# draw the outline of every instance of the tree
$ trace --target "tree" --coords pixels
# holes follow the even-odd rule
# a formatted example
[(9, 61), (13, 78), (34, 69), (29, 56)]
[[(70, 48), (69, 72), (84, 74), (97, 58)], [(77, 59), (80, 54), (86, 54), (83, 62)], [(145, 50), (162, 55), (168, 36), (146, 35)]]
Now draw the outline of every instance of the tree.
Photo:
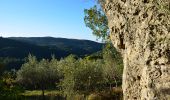
[(100, 60), (95, 61), (95, 60), (79, 59), (76, 60), (73, 55), (71, 55), (64, 59), (59, 61), (60, 65), (58, 66), (62, 66), (61, 72), (62, 70), (63, 74), (63, 77), (64, 75), (62, 82), (61, 80), (61, 85), (65, 95), (66, 95), (69, 100), (69, 98), (73, 99), (74, 95), (77, 94), (84, 94), (86, 95), (90, 93), (101, 89), (104, 82), (103, 69), (103, 62), (104, 61)]
[(73, 95), (76, 94), (74, 90), (74, 85), (75, 87), (74, 80), (74, 70), (75, 70), (77, 66), (76, 65), (76, 59), (74, 58), (75, 56), (73, 55), (71, 55), (65, 58), (66, 59), (61, 59), (59, 62), (59, 68), (63, 75), (63, 76), (62, 80), (60, 84), (64, 93), (64, 94), (68, 99), (73, 98)]
[(75, 77), (76, 81), (75, 84), (76, 82), (76, 89), (80, 91), (80, 92), (85, 91), (86, 91), (86, 94), (88, 94), (95, 91), (99, 91), (99, 90), (103, 89), (104, 79), (103, 70), (103, 66), (104, 62), (100, 59), (101, 60), (92, 60), (80, 59), (79, 62), (79, 66), (77, 70), (76, 71)]
[(88, 27), (92, 30), (94, 35), (98, 37), (96, 38), (103, 38), (101, 39), (105, 40), (109, 39), (109, 33), (108, 22), (107, 18), (103, 12), (99, 7), (95, 5), (95, 6), (89, 9), (85, 9), (84, 12), (85, 14), (84, 21), (87, 27)]
[(103, 58), (105, 63), (104, 63), (105, 65), (103, 69), (104, 69), (105, 76), (107, 80), (110, 85), (110, 90), (111, 88), (113, 83), (117, 84), (116, 85), (117, 88), (118, 84), (118, 83), (116, 82), (121, 81), (122, 77), (123, 69), (123, 63), (122, 58), (119, 52), (117, 52), (117, 50), (113, 47), (111, 43), (107, 43), (104, 49), (103, 50)]
[(38, 62), (35, 56), (29, 55), (28, 58), (28, 62), (22, 65), (21, 69), (19, 71), (18, 69), (17, 76), (17, 81), (22, 85), (25, 87), (32, 87), (36, 88), (37, 80), (38, 82), (37, 78), (36, 73), (37, 75), (37, 68)]
[(59, 62), (53, 55), (52, 58), (49, 62), (49, 66), (47, 67), (49, 67), (46, 73), (48, 73), (50, 82), (49, 83), (48, 87), (52, 86), (50, 87), (53, 88), (55, 87), (55, 89), (57, 85), (57, 89), (61, 89), (60, 88), (58, 85), (63, 76), (61, 71), (60, 70), (59, 66)]
[[(99, 38), (102, 38), (106, 44), (106, 45), (103, 50), (103, 57), (102, 57), (104, 61), (103, 72), (107, 81), (106, 83), (110, 85), (110, 91), (114, 83), (117, 88), (118, 84), (118, 80), (120, 82), (122, 78), (123, 68), (123, 61), (121, 56), (119, 52), (112, 46), (111, 47), (110, 36), (110, 32), (108, 26), (108, 21), (106, 16), (102, 10), (101, 11), (100, 6), (95, 6), (89, 9), (85, 9), (85, 15), (84, 19), (86, 26), (90, 28), (93, 32), (93, 34)], [(105, 0), (98, 0), (102, 7), (105, 2)], [(86, 57), (89, 58), (91, 57)]]
[(50, 63), (48, 60), (44, 59), (40, 60), (42, 61), (37, 61), (36, 57), (34, 56), (29, 55), (28, 60), (28, 62), (22, 65), (21, 69), (17, 72), (17, 81), (23, 85), (23, 86), (31, 88), (29, 87), (33, 86), (35, 90), (36, 89), (40, 88), (42, 90), (42, 94), (44, 97), (44, 92), (48, 85), (48, 89), (51, 86), (55, 86), (55, 83), (58, 82), (59, 78), (57, 68), (55, 65), (54, 61), (56, 60), (52, 59)]

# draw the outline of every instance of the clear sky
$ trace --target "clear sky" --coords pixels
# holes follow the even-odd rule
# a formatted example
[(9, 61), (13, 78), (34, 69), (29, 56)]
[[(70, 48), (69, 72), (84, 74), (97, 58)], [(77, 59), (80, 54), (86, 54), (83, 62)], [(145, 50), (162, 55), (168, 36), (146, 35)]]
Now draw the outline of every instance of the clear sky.
[(39, 37), (48, 36), (57, 37), (72, 38), (81, 39), (96, 40), (96, 37), (92, 35), (92, 33), (90, 29), (85, 26), (84, 21), (84, 9), (92, 7), (95, 3), (95, 0), (0, 0), (0, 35), (4, 37), (9, 37), (13, 36), (18, 37)]

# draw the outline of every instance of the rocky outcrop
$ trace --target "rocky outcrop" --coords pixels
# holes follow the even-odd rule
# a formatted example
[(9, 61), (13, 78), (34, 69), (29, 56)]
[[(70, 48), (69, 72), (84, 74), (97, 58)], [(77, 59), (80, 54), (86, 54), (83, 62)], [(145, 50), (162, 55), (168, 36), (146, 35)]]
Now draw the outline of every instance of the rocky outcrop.
[[(165, 10), (163, 10), (161, 6), (157, 5), (157, 0), (105, 0), (105, 4), (103, 6), (104, 12), (106, 13), (109, 23), (110, 32), (112, 41), (114, 45), (122, 54), (124, 61), (123, 87), (124, 96), (124, 100), (170, 100), (170, 17)], [(170, 0), (164, 0), (169, 4)]]

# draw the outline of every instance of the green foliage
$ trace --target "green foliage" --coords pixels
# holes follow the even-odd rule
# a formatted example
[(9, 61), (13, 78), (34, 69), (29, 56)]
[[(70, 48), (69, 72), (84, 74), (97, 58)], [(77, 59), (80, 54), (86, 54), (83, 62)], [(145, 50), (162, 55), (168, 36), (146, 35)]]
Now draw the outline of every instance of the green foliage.
[(111, 43), (108, 43), (104, 49), (103, 52), (103, 57), (105, 64), (105, 66), (103, 72), (104, 70), (104, 74), (106, 78), (106, 79), (111, 86), (113, 83), (115, 83), (117, 87), (118, 83), (117, 81), (121, 82), (123, 71), (123, 61), (120, 53), (116, 51), (116, 50), (112, 45)]
[[(59, 62), (62, 67), (60, 67), (62, 70), (63, 75), (63, 79), (61, 82), (61, 86), (66, 96), (73, 99), (74, 94), (83, 94), (87, 95), (96, 91), (100, 91), (105, 89), (107, 88), (107, 84), (111, 84), (111, 88), (114, 86), (120, 85), (121, 80), (122, 76), (123, 64), (122, 59), (120, 55), (116, 50), (116, 49), (111, 46), (111, 44), (108, 44), (104, 50), (103, 48), (103, 58), (105, 59), (88, 59), (89, 57), (84, 58), (86, 59), (75, 59), (74, 56), (70, 56), (64, 59), (59, 61)], [(101, 53), (96, 53), (99, 54)]]
[(18, 95), (22, 92), (23, 92), (22, 88), (17, 86), (11, 87), (6, 86), (4, 82), (2, 81), (0, 81), (0, 99), (11, 98), (15, 98), (20, 96)]
[(107, 18), (103, 12), (98, 6), (95, 6), (89, 9), (85, 9), (84, 12), (85, 14), (84, 21), (87, 27), (89, 27), (93, 32), (93, 34), (99, 38), (103, 38), (101, 39), (106, 40), (109, 38), (109, 33), (108, 22)]
[(74, 94), (76, 94), (74, 90), (74, 84), (75, 86), (74, 81), (74, 70), (76, 67), (76, 60), (73, 55), (71, 55), (62, 60), (60, 60), (60, 63), (59, 61), (61, 68), (60, 66), (60, 70), (61, 70), (63, 74), (63, 78), (60, 84), (60, 86), (61, 86), (64, 93), (67, 97), (67, 98), (71, 98)]
[[(94, 59), (90, 59), (90, 56), (83, 59), (81, 58), (77, 58), (77, 56), (71, 55), (63, 59), (58, 60), (53, 56), (51, 60), (43, 59), (39, 61), (37, 60), (35, 56), (33, 56), (29, 55), (28, 60), (21, 68), (17, 73), (17, 81), (29, 90), (31, 87), (35, 87), (31, 89), (59, 89), (58, 90), (63, 92), (63, 93), (68, 99), (73, 98), (78, 94), (87, 96), (88, 95), (95, 92), (103, 91), (103, 90), (117, 86), (118, 82), (121, 81), (121, 76), (123, 67), (122, 62), (122, 58), (121, 58), (119, 53), (109, 44), (110, 45), (106, 45), (106, 47), (107, 48), (103, 49), (103, 52), (99, 52), (91, 56), (95, 55)], [(51, 87), (53, 88), (48, 88)]]
[(65, 95), (68, 97), (66, 98), (73, 98), (74, 94), (80, 93), (87, 94), (97, 90), (101, 88), (101, 84), (103, 83), (104, 79), (102, 70), (102, 61), (93, 61), (80, 59), (76, 60), (73, 56), (70, 56), (66, 58), (65, 59), (60, 61), (60, 65), (62, 62), (63, 69), (62, 69), (64, 77), (62, 81), (61, 80), (61, 85)]
[(42, 60), (38, 62), (35, 56), (33, 56), (29, 55), (28, 60), (28, 62), (24, 64), (23, 65), (19, 71), (17, 73), (17, 81), (22, 85), (28, 88), (33, 87), (33, 89), (39, 89), (39, 88), (43, 90), (50, 86), (55, 87), (55, 81), (56, 83), (59, 79), (58, 73), (56, 68), (57, 68), (54, 64), (53, 66), (54, 61), (52, 59), (50, 63), (48, 60), (42, 59)]
[(91, 61), (89, 60), (79, 60), (79, 66), (76, 71), (77, 72), (76, 74), (78, 75), (75, 75), (76, 83), (77, 83), (76, 86), (78, 87), (75, 89), (81, 91), (79, 92), (83, 91), (86, 91), (88, 93), (96, 91), (102, 90), (104, 82), (103, 71), (103, 64), (104, 64), (102, 60)]
[(3, 72), (2, 77), (1, 78), (6, 85), (10, 87), (11, 87), (15, 86), (16, 80), (15, 82), (16, 74), (16, 70), (10, 70), (12, 71), (7, 71)]
[(85, 57), (85, 59), (90, 60), (104, 59), (103, 58), (103, 56), (102, 51), (98, 51), (98, 52), (92, 54)]
[(19, 86), (16, 84), (15, 79), (16, 77), (15, 70), (13, 70), (9, 72), (5, 71), (0, 78), (0, 99), (6, 100), (10, 99), (9, 100), (16, 98), (20, 98), (19, 94), (24, 91), (23, 90), (20, 86)]

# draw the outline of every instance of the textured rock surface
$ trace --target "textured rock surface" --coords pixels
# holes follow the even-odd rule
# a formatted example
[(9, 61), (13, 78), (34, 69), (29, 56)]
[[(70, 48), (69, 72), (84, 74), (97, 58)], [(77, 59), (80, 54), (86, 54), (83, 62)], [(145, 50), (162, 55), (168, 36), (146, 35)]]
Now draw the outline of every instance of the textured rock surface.
[[(104, 0), (106, 1), (103, 8), (108, 18), (109, 22), (109, 26), (111, 33), (111, 38), (114, 45), (122, 54), (124, 59), (124, 65), (123, 84), (124, 100), (170, 100), (170, 16), (162, 10), (158, 9), (155, 3), (155, 0)], [(170, 2), (170, 0), (165, 1)]]

